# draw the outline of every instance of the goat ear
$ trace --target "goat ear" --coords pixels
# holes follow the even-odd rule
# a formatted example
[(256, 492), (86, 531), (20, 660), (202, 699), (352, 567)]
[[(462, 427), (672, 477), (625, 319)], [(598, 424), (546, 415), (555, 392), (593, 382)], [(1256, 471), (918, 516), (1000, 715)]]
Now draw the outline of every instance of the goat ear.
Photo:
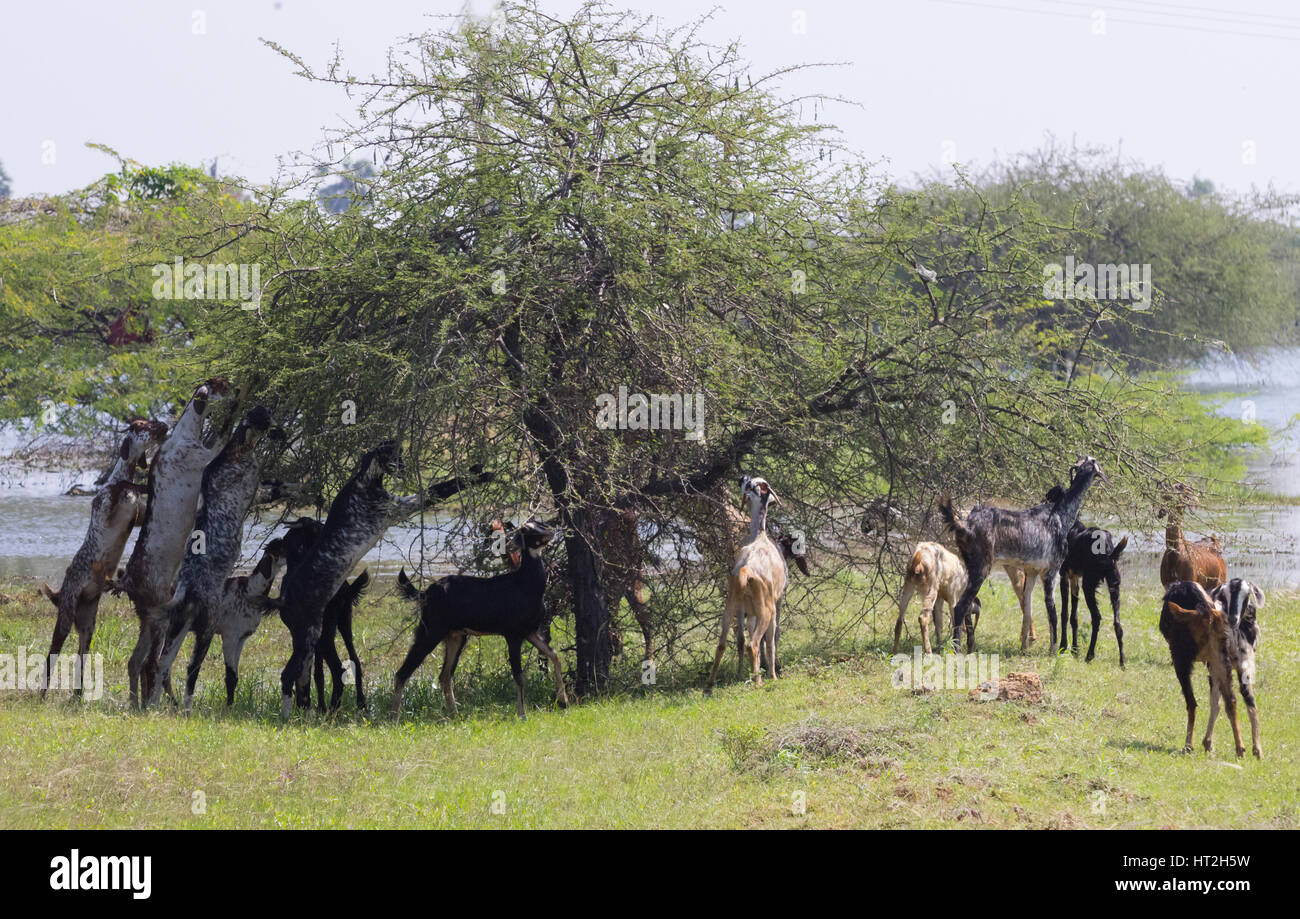
[(1265, 602), (1265, 596), (1261, 589), (1253, 584), (1251, 584), (1251, 591), (1254, 598), (1256, 607), (1262, 607)]
[(130, 436), (123, 438), (119, 449), (119, 453), (122, 460), (126, 460), (129, 458)]
[(1168, 601), (1168, 605), (1171, 611), (1182, 616), (1192, 616), (1196, 615), (1195, 611), (1184, 608), (1172, 601)]

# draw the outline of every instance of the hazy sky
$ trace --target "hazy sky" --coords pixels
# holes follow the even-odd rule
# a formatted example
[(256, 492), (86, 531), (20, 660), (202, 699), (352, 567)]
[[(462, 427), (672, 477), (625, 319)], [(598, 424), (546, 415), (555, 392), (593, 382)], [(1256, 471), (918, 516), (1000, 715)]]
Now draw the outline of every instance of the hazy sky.
[[(1206, 176), (1222, 186), (1246, 189), (1255, 184), (1300, 192), (1300, 123), (1293, 98), (1300, 64), (1300, 5), (1279, 0), (1193, 0), (904, 0), (745, 2), (724, 3), (701, 34), (714, 41), (738, 38), (757, 71), (800, 62), (844, 62), (846, 66), (799, 74), (785, 82), (790, 93), (820, 91), (848, 96), (863, 106), (831, 111), (850, 145), (903, 179), (956, 159), (967, 164), (1040, 146), (1049, 132), (1066, 142), (1122, 144), (1124, 155), (1163, 165), (1174, 177)], [(296, 78), (287, 62), (258, 42), (264, 36), (322, 66), (337, 40), (354, 72), (381, 71), (386, 48), (396, 39), (434, 26), (427, 14), (460, 12), (464, 0), (113, 0), (25, 0), (0, 7), (0, 157), (18, 194), (68, 191), (114, 168), (113, 160), (83, 145), (94, 140), (147, 163), (220, 161), (220, 171), (265, 181), (276, 172), (276, 155), (313, 146), (351, 105), (340, 92)], [(671, 25), (691, 20), (713, 5), (682, 0), (614, 0), (613, 6), (653, 11)], [(575, 2), (544, 3), (555, 12), (571, 12)], [(486, 13), (490, 0), (473, 0), (471, 9)]]

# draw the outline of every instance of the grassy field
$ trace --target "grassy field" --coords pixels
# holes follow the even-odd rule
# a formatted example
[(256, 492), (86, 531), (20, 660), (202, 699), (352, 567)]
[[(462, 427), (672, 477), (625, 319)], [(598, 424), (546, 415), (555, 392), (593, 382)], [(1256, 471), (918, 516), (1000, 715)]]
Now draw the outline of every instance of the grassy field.
[[(1113, 635), (1105, 621), (1095, 662), (1049, 657), (1039, 601), (1040, 641), (1028, 657), (1018, 654), (1019, 621), (1004, 588), (985, 598), (979, 650), (999, 653), (999, 672), (1039, 671), (1047, 693), (1043, 704), (973, 701), (961, 690), (914, 693), (891, 687), (888, 647), (858, 632), (851, 654), (818, 652), (792, 626), (783, 637), (784, 679), (758, 688), (731, 680), (708, 699), (701, 694), (705, 648), (660, 684), (559, 711), (553, 708), (551, 682), (528, 655), (529, 719), (516, 721), (503, 641), (483, 638), (468, 648), (458, 674), (459, 720), (445, 717), (432, 660), (416, 675), (401, 724), (357, 715), (349, 690), (342, 715), (330, 722), (313, 713), (280, 723), (276, 684), (288, 647), (283, 628), (272, 618), (248, 644), (237, 705), (226, 711), (218, 642), (213, 644), (193, 716), (163, 710), (142, 715), (125, 710), (125, 662), (134, 639), (134, 618), (119, 598), (104, 603), (95, 651), (104, 655), (108, 693), (86, 705), (64, 697), (43, 703), (30, 692), (0, 691), (0, 827), (1297, 827), (1300, 823), (1300, 644), (1300, 596), (1274, 593), (1263, 610), (1258, 686), (1265, 759), (1234, 759), (1230, 727), (1221, 717), (1214, 754), (1181, 754), (1184, 708), (1156, 622), (1157, 593), (1148, 586), (1125, 595), (1128, 669), (1118, 668)], [(363, 600), (358, 622), (373, 712), (386, 712), (392, 674), (407, 646), (403, 610), (394, 599)], [(52, 609), (29, 584), (0, 587), (0, 653), (43, 652), (52, 626)], [(1198, 673), (1199, 737), (1209, 705), (1205, 678)]]

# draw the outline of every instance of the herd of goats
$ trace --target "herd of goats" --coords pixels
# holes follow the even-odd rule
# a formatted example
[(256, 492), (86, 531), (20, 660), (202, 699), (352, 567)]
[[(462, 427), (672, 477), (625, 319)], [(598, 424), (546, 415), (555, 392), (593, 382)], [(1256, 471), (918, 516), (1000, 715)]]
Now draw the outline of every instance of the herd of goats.
[[(423, 497), (393, 497), (383, 486), (383, 476), (402, 470), (400, 446), (390, 440), (365, 453), (322, 521), (303, 516), (289, 523), (287, 533), (269, 542), (251, 575), (234, 577), (246, 518), (260, 485), (257, 443), (273, 431), (270, 412), (263, 405), (204, 429), (213, 402), (228, 396), (229, 385), (218, 377), (199, 385), (173, 429), (158, 421), (137, 420), (128, 424), (113, 469), (95, 494), (88, 531), (58, 590), (43, 587), (58, 613), (44, 680), (74, 625), (79, 635), (76, 685), (93, 637), (99, 600), (106, 590), (127, 594), (138, 616), (140, 633), (129, 663), (130, 702), (143, 708), (158, 702), (164, 689), (173, 700), (170, 667), (189, 632), (196, 635), (183, 698), (188, 711), (209, 644), (220, 633), (225, 657), (227, 704), (233, 703), (242, 647), (268, 613), (276, 610), (292, 636), (292, 653), (281, 675), (282, 715), (310, 704), (309, 678), (314, 667), (318, 697), (324, 707), (323, 664), (329, 664), (333, 680), (330, 709), (338, 707), (345, 675), (333, 638), (339, 633), (351, 660), (359, 708), (365, 707), (363, 673), (352, 639), (352, 607), (369, 577), (346, 578), (390, 526), (455, 493), (467, 483), (459, 478), (433, 486)], [(967, 652), (973, 651), (981, 587), (995, 564), (1004, 566), (1022, 607), (1021, 651), (1036, 639), (1030, 605), (1035, 577), (1043, 582), (1053, 650), (1058, 637), (1053, 585), (1061, 584), (1060, 650), (1066, 651), (1067, 604), (1073, 651), (1077, 654), (1079, 582), (1093, 621), (1087, 661), (1094, 657), (1101, 619), (1095, 593), (1103, 580), (1109, 588), (1121, 668), (1125, 661), (1119, 612), (1120, 556), (1128, 541), (1078, 522), (1078, 511), (1094, 478), (1106, 479), (1096, 459), (1085, 456), (1071, 468), (1069, 488), (1052, 487), (1044, 502), (1022, 511), (979, 505), (962, 519), (945, 494), (938, 507), (959, 552), (933, 542), (918, 543), (905, 572), (895, 632), (895, 653), (911, 596), (921, 594), (920, 631), (925, 652), (930, 653), (930, 624), (940, 642), (943, 604), (951, 611), (954, 649), (965, 629)], [(1189, 488), (1174, 487), (1160, 576), (1165, 592), (1158, 627), (1168, 643), (1187, 709), (1186, 751), (1191, 749), (1196, 707), (1190, 676), (1197, 660), (1209, 668), (1211, 710), (1203, 745), (1209, 751), (1221, 697), (1232, 723), (1238, 757), (1244, 754), (1232, 682), (1234, 670), (1247, 706), (1255, 757), (1262, 756), (1253, 686), (1261, 590), (1244, 580), (1230, 579), (1216, 540), (1188, 541), (1181, 530), (1182, 515), (1193, 499)], [(469, 636), (500, 635), (507, 641), (520, 718), (525, 715), (521, 649), (528, 641), (549, 661), (560, 706), (567, 705), (562, 666), (550, 645), (543, 600), (548, 574), (542, 551), (559, 536), (557, 528), (532, 518), (509, 533), (509, 572), (489, 577), (450, 575), (419, 589), (401, 572), (397, 586), (421, 611), (411, 647), (396, 675), (392, 714), (398, 716), (406, 683), (432, 650), (446, 643), (439, 683), (450, 711), (456, 711), (451, 681)], [(774, 539), (767, 532), (767, 507), (779, 499), (766, 480), (745, 476), (740, 482), (748, 520), (731, 505), (725, 525), (740, 525), (729, 573), (719, 641), (705, 691), (712, 690), (732, 627), (755, 684), (761, 682), (761, 661), (775, 680), (778, 613), (791, 559), (807, 572), (789, 537)], [(615, 604), (623, 590), (642, 621), (641, 583), (635, 579), (613, 591)], [(125, 568), (116, 567), (135, 526), (141, 530)], [(203, 551), (191, 551), (195, 533), (203, 535)], [(283, 568), (279, 597), (268, 593)], [(136, 483), (137, 471), (148, 469), (147, 484)], [(642, 622), (650, 654), (649, 620)]]

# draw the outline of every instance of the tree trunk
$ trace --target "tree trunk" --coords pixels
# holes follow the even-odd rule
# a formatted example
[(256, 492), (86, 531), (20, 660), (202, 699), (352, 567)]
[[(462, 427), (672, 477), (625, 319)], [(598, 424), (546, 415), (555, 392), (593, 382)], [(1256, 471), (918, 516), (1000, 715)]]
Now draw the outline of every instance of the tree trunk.
[(577, 655), (577, 669), (574, 691), (580, 696), (601, 692), (607, 685), (612, 656), (609, 626), (609, 613), (600, 571), (599, 546), (591, 514), (585, 508), (572, 508), (570, 516), (572, 531), (566, 540), (569, 572), (574, 608)]

